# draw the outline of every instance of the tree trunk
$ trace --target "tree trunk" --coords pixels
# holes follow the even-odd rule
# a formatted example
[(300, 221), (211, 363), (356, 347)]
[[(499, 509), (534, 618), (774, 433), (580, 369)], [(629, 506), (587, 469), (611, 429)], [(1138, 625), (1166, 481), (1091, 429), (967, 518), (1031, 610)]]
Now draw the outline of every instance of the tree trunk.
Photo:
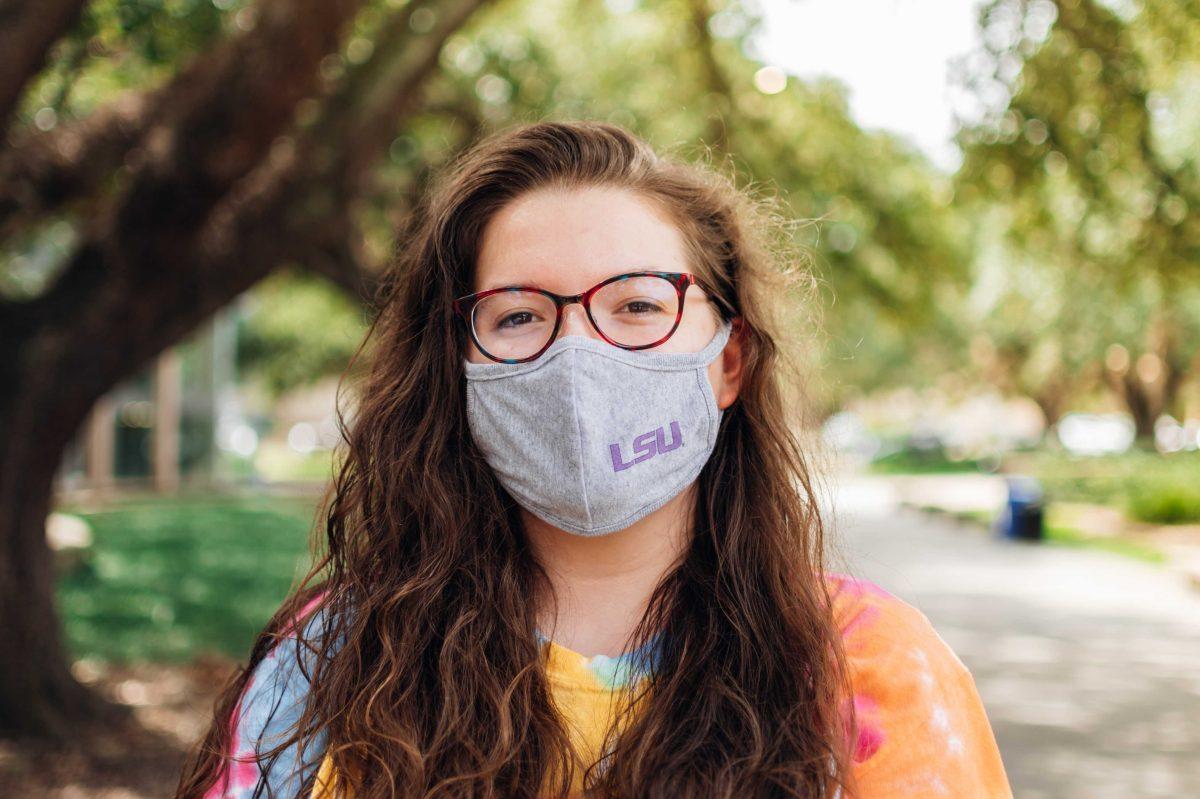
[(1061, 418), (1065, 404), (1065, 396), (1062, 392), (1061, 387), (1056, 385), (1050, 389), (1033, 392), (1031, 396), (1043, 414), (1045, 427), (1048, 430), (1054, 427)]
[(54, 383), (48, 379), (51, 370), (40, 359), (44, 349), (31, 341), (17, 351), (14, 340), (4, 341), (5, 390), (0, 399), (0, 423), (5, 434), (0, 440), (0, 620), (0, 645), (6, 656), (0, 658), (0, 728), (5, 734), (44, 737), (63, 743), (70, 739), (77, 724), (85, 719), (110, 718), (129, 712), (121, 706), (112, 705), (76, 681), (69, 668), (70, 662), (55, 601), (55, 574), (53, 558), (45, 536), (45, 522), (52, 503), (52, 485), (69, 432), (79, 424), (88, 404), (64, 391), (65, 407), (73, 406), (77, 410), (69, 416), (51, 417), (46, 389)]
[[(82, 425), (95, 402), (121, 380), (143, 368), (165, 349), (180, 342), (215, 312), (266, 275), (278, 262), (263, 259), (248, 262), (240, 268), (216, 268), (205, 274), (203, 264), (189, 265), (183, 251), (177, 253), (178, 274), (160, 273), (134, 289), (115, 281), (73, 287), (89, 293), (92, 300), (75, 315), (20, 336), (14, 325), (5, 325), (0, 380), (0, 420), (6, 433), (0, 447), (0, 643), (8, 644), (0, 661), (0, 728), (19, 735), (62, 738), (73, 722), (107, 713), (105, 706), (72, 678), (54, 601), (55, 579), (52, 557), (45, 538), (45, 520), (52, 506), (54, 480), (64, 449)], [(74, 261), (82, 274), (95, 274), (103, 257), (84, 248)], [(188, 274), (202, 273), (208, 281), (179, 279)]]

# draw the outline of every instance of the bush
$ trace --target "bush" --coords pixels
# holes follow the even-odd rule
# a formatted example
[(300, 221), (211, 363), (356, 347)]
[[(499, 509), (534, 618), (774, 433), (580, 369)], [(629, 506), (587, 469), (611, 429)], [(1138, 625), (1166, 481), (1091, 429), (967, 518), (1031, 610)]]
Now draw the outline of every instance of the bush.
[(1200, 452), (1195, 451), (1161, 454), (1132, 450), (1126, 453), (1100, 456), (1075, 456), (1047, 451), (1020, 458), (1020, 471), (1034, 475), (1042, 482), (1047, 494), (1058, 501), (1093, 503), (1122, 508), (1130, 518), (1152, 523), (1174, 523), (1200, 520)]
[(883, 474), (912, 474), (958, 472), (976, 472), (985, 471), (983, 466), (977, 459), (967, 459), (953, 460), (941, 446), (923, 449), (913, 448), (904, 448), (876, 458), (868, 465), (871, 472)]
[(1126, 505), (1126, 512), (1130, 517), (1144, 522), (1169, 524), (1200, 521), (1200, 485), (1176, 481), (1162, 482), (1137, 481), (1130, 485)]

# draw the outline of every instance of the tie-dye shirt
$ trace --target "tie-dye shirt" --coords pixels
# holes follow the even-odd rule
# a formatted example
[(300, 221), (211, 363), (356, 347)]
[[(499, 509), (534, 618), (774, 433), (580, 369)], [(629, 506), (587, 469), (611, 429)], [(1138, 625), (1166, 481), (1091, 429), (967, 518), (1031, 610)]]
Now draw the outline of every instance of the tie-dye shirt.
[[(990, 723), (972, 675), (919, 610), (870, 581), (827, 572), (835, 598), (834, 611), (849, 662), (859, 733), (853, 756), (854, 776), (859, 789), (855, 799), (911, 799), (943, 796), (958, 799), (1013, 799)], [(605, 732), (612, 719), (614, 690), (641, 676), (634, 664), (654, 665), (653, 650), (614, 657), (587, 657), (539, 636), (554, 698), (581, 753), (593, 760), (599, 757)], [(305, 685), (299, 672), (283, 668), (296, 658), (269, 655), (257, 669), (240, 705), (233, 752), (251, 755), (260, 734), (269, 739), (298, 718)], [(292, 797), (314, 767), (318, 770), (310, 799), (345, 799), (328, 757), (299, 766), (294, 755), (278, 760), (264, 777), (253, 763), (234, 765), (204, 799), (250, 799), (258, 782), (268, 782), (277, 796)], [(325, 742), (316, 741), (311, 751), (320, 752)]]

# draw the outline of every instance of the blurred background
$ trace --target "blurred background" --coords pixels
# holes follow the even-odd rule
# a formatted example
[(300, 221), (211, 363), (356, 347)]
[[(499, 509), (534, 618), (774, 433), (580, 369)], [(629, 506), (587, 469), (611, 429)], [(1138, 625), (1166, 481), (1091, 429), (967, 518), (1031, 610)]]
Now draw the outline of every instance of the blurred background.
[(0, 22), (0, 680), (0, 796), (153, 797), (173, 791), (183, 751), (209, 724), (214, 694), (308, 565), (313, 510), (335, 463), (337, 387), (369, 322), (365, 302), (428, 175), (483, 133), (525, 120), (589, 117), (625, 124), (658, 146), (726, 165), (757, 192), (780, 196), (820, 286), (822, 325), (810, 350), (817, 432), (836, 455), (828, 501), (845, 564), (920, 608), (974, 673), (1018, 798), (1200, 797), (1200, 77), (1200, 4), (1193, 0), (100, 0), (1, 0)]

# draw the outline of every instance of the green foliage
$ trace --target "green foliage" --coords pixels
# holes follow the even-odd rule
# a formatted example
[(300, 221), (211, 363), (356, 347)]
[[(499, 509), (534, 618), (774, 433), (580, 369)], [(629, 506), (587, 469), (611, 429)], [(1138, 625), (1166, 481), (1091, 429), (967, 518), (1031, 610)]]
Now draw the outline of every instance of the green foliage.
[(1096, 503), (1124, 508), (1132, 518), (1155, 523), (1200, 520), (1200, 451), (1182, 452), (1165, 455), (1131, 449), (1128, 453), (1091, 457), (1078, 457), (1060, 453), (1040, 452), (1023, 459), (1023, 469), (1042, 481), (1049, 497), (1063, 501)]
[[(386, 156), (350, 211), (362, 235), (361, 248), (375, 264), (387, 261), (398, 222), (427, 178), (478, 134), (521, 121), (587, 116), (627, 125), (661, 148), (723, 167), (756, 194), (778, 197), (786, 268), (800, 257), (816, 273), (833, 346), (815, 370), (832, 373), (826, 404), (836, 404), (848, 385), (870, 388), (933, 375), (952, 354), (943, 344), (955, 329), (940, 312), (966, 274), (968, 246), (950, 182), (910, 145), (895, 136), (860, 130), (849, 116), (845, 87), (832, 80), (803, 81), (790, 77), (782, 91), (768, 94), (756, 81), (763, 64), (748, 56), (748, 37), (760, 23), (752, 5), (728, 4), (698, 23), (695, 4), (688, 1), (599, 3), (582, 0), (509, 1), (482, 7), (439, 53), (440, 70), (419, 88), (420, 104), (400, 122)], [(89, 114), (129, 89), (148, 90), (162, 83), (188, 60), (253, 25), (254, 4), (243, 0), (99, 0), (88, 5), (83, 22), (52, 54), (49, 65), (28, 92), (19, 120), (28, 127), (53, 127)], [(264, 285), (250, 295), (271, 306), (246, 327), (245, 369), (262, 370), (263, 381), (274, 393), (340, 369), (348, 352), (346, 341), (321, 337), (321, 327), (300, 323), (301, 310), (285, 310), (283, 298)], [(373, 0), (355, 20), (341, 53), (322, 62), (323, 77), (349, 76), (385, 49), (384, 32), (406, 9), (397, 0)], [(815, 324), (797, 321), (791, 333), (805, 340), (818, 334)], [(36, 294), (45, 282), (18, 275), (23, 293)], [(301, 125), (319, 115), (319, 103), (310, 103), (297, 115)], [(310, 293), (301, 304), (320, 305)], [(380, 91), (375, 80), (363, 92)]]
[(909, 474), (975, 472), (985, 471), (985, 465), (979, 459), (962, 459), (956, 460), (949, 458), (942, 448), (919, 449), (906, 447), (873, 460), (868, 466), (870, 472), (882, 474)]
[(365, 333), (367, 322), (363, 308), (342, 291), (322, 278), (307, 274), (281, 270), (255, 287), (248, 297), (250, 308), (239, 321), (238, 369), (262, 382), (270, 394), (278, 395), (292, 388), (308, 384), (320, 376), (339, 373), (345, 368)]
[(1185, 482), (1177, 480), (1156, 483), (1134, 482), (1129, 486), (1126, 508), (1129, 517), (1152, 523), (1169, 524), (1189, 522), (1200, 522), (1200, 483), (1193, 477), (1191, 481)]
[(193, 497), (125, 502), (103, 511), (79, 513), (93, 528), (94, 546), (82, 565), (61, 578), (57, 596), (73, 657), (88, 656), (110, 661), (187, 660), (201, 650), (212, 650), (243, 659), (257, 634), (310, 563), (307, 536), (316, 503), (302, 500)]
[(1167, 373), (1168, 392), (1140, 375), (1115, 394), (1127, 401), (1145, 436), (1158, 412), (1171, 410), (1178, 375), (1191, 376), (1188, 356), (1200, 343), (1200, 303), (1194, 291), (1200, 254), (1200, 177), (1194, 155), (1200, 151), (1200, 129), (1191, 99), (1200, 76), (1200, 19), (1196, 5), (1154, 0), (1118, 6), (1101, 0), (992, 0), (980, 12), (985, 47), (964, 74), (963, 87), (982, 103), (984, 116), (959, 131), (965, 159), (955, 181), (961, 198), (994, 223), (982, 232), (977, 296), (983, 301), (964, 320), (979, 331), (972, 354), (978, 374), (1005, 389), (1033, 397), (1052, 418), (1069, 402), (1124, 381), (1132, 362), (1144, 357), (1144, 374)]
[[(960, 138), (968, 152), (959, 178), (975, 191), (1010, 202), (1018, 217), (1009, 234), (1029, 249), (1054, 241), (1058, 257), (1070, 255), (1075, 265), (1116, 281), (1140, 269), (1193, 268), (1198, 222), (1193, 203), (1200, 191), (1196, 173), (1175, 157), (1188, 131), (1163, 127), (1177, 110), (1167, 105), (1200, 59), (1194, 34), (1195, 10), (1179, 14), (1191, 23), (1153, 32), (1170, 2), (1144, 2), (1138, 12), (1124, 19), (1096, 0), (1021, 5), (1005, 0), (993, 0), (982, 15), (996, 74), (975, 78), (1009, 94), (1007, 107), (994, 107), (982, 124), (964, 129)], [(1161, 58), (1164, 45), (1174, 47), (1177, 58)], [(1188, 151), (1194, 155), (1198, 141), (1193, 138)], [(1014, 31), (1013, 20), (1029, 23)]]
[(710, 17), (703, 33), (696, 30), (691, 2), (599, 4), (580, 0), (541, 0), (492, 6), (447, 43), (440, 59), (445, 70), (429, 85), (430, 106), (455, 112), (419, 115), (397, 137), (386, 173), (409, 181), (431, 157), (439, 164), (448, 143), (458, 144), (472, 132), (461, 123), (463, 107), (477, 107), (481, 127), (502, 127), (524, 120), (586, 116), (629, 126), (663, 150), (720, 167), (756, 196), (775, 201), (781, 230), (775, 233), (782, 268), (812, 270), (819, 284), (819, 308), (802, 308), (789, 335), (801, 341), (830, 337), (812, 371), (831, 376), (819, 400), (836, 406), (850, 385), (866, 390), (932, 376), (954, 355), (944, 344), (956, 330), (940, 309), (952, 299), (954, 286), (965, 287), (969, 254), (966, 224), (958, 217), (952, 184), (915, 149), (897, 136), (860, 130), (850, 116), (845, 87), (834, 80), (803, 81), (790, 77), (782, 91), (767, 94), (755, 81), (763, 65), (747, 55), (747, 37), (760, 22), (751, 7), (734, 3)]
[[(481, 133), (521, 121), (587, 116), (627, 125), (661, 148), (724, 167), (755, 193), (778, 198), (787, 266), (810, 268), (818, 279), (820, 311), (792, 322), (795, 339), (822, 338), (813, 363), (825, 408), (835, 408), (855, 393), (902, 384), (923, 387), (948, 378), (964, 386), (981, 380), (1035, 399), (1051, 417), (1072, 401), (1104, 391), (1103, 364), (1112, 344), (1124, 346), (1134, 361), (1157, 330), (1174, 348), (1165, 356), (1171, 369), (1191, 368), (1179, 358), (1200, 343), (1200, 302), (1191, 275), (1200, 239), (1195, 152), (1200, 152), (1200, 116), (1188, 102), (1200, 84), (1200, 42), (1194, 4), (1150, 0), (1121, 8), (1099, 1), (992, 0), (981, 13), (986, 45), (964, 88), (989, 106), (983, 120), (962, 130), (964, 165), (955, 177), (943, 174), (901, 137), (860, 130), (849, 114), (846, 88), (834, 80), (787, 80), (781, 91), (764, 90), (748, 38), (761, 23), (754, 5), (728, 3), (698, 22), (691, 0), (596, 2), (589, 0), (510, 0), (482, 7), (439, 53), (440, 70), (415, 91), (417, 109), (404, 115), (363, 196), (348, 198), (368, 261), (386, 262), (398, 223), (429, 176)], [(245, 0), (95, 0), (26, 94), (18, 122), (44, 130), (87, 115), (129, 90), (151, 90), (196, 55), (253, 26), (255, 4)], [(243, 363), (275, 393), (340, 370), (352, 346), (339, 335), (327, 339), (273, 287), (263, 287), (262, 316), (247, 324)], [(322, 76), (330, 84), (364, 66), (387, 47), (383, 32), (406, 10), (401, 0), (371, 0), (355, 19), (341, 53), (322, 61)], [(0, 261), (0, 288), (13, 295), (34, 296), (48, 283), (45, 262), (71, 241), (60, 224), (53, 236), (14, 238)], [(300, 305), (312, 310), (330, 302), (295, 288)], [(318, 100), (298, 108), (299, 125), (319, 116)], [(345, 308), (325, 307), (333, 319), (346, 318)], [(383, 91), (376, 80), (363, 93)]]
[[(246, 5), (245, 0), (95, 0), (86, 4), (76, 27), (52, 48), (47, 65), (23, 97), (20, 119), (45, 130), (66, 119), (82, 118), (114, 98), (122, 90), (148, 88), (168, 77), (188, 57), (213, 44), (224, 31), (237, 27), (237, 12)], [(249, 18), (242, 17), (242, 24), (249, 24)]]

